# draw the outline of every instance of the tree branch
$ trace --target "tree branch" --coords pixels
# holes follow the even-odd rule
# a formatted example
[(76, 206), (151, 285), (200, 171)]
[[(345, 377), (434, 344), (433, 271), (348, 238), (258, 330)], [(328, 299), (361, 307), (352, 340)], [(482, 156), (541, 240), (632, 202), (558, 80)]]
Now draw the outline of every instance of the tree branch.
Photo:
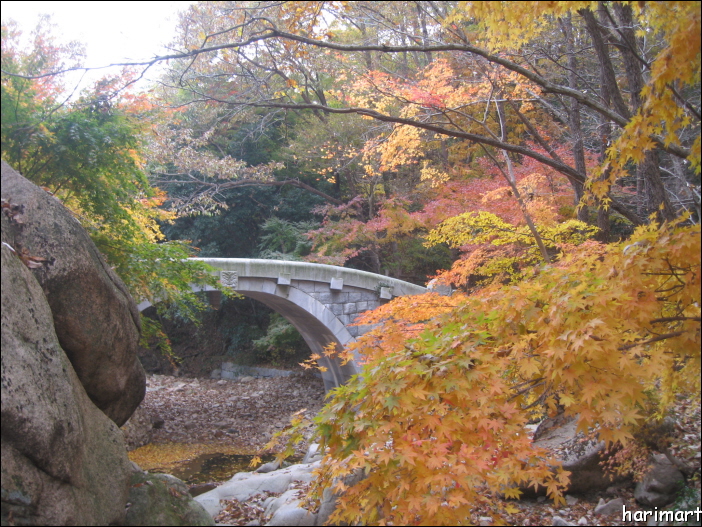
[(681, 335), (685, 333), (685, 331), (678, 331), (676, 332), (668, 333), (654, 337), (648, 340), (644, 341), (637, 342), (626, 345), (621, 346), (618, 348), (620, 351), (624, 351), (633, 348), (637, 346), (644, 345), (667, 339), (676, 337)]
[[(484, 144), (529, 157), (556, 170), (570, 179), (581, 184), (585, 184), (585, 176), (566, 164), (557, 161), (525, 147), (504, 142), (494, 138), (446, 128), (442, 126), (405, 118), (391, 116), (366, 108), (355, 107), (335, 108), (314, 103), (308, 104), (269, 102), (252, 103), (238, 103), (243, 106), (294, 109), (307, 109), (318, 110), (330, 113), (349, 114), (353, 113), (371, 117), (379, 121), (407, 125), (423, 129), (447, 136), (470, 140), (480, 144)], [(642, 220), (613, 198), (611, 205), (613, 209), (635, 225), (642, 225)]]
[[(211, 183), (196, 179), (192, 181), (176, 181), (164, 179), (158, 182), (163, 185), (168, 184), (197, 184), (211, 188), (215, 188), (219, 191), (236, 188), (255, 186), (271, 186), (280, 187), (288, 185), (302, 189), (319, 196), (323, 198), (327, 201), (336, 205), (342, 205), (344, 202), (325, 193), (301, 181), (293, 179), (289, 179), (281, 181), (266, 181), (254, 179), (246, 179), (230, 181), (225, 183)], [(158, 174), (164, 176), (173, 176), (176, 174)]]
[[(72, 71), (83, 71), (101, 69), (116, 66), (145, 66), (147, 69), (158, 62), (188, 58), (225, 49), (238, 49), (257, 42), (278, 38), (297, 42), (316, 47), (345, 52), (366, 51), (376, 51), (388, 53), (416, 52), (431, 53), (442, 51), (452, 51), (467, 52), (481, 57), (492, 63), (500, 65), (509, 70), (519, 74), (541, 87), (544, 92), (564, 95), (573, 99), (597, 112), (621, 127), (625, 127), (630, 120), (578, 90), (550, 82), (540, 75), (504, 57), (466, 43), (434, 45), (407, 45), (399, 46), (377, 45), (349, 45), (317, 40), (271, 28), (259, 34), (238, 42), (198, 48), (191, 51), (158, 56), (148, 61), (138, 61), (118, 63), (96, 68), (77, 67), (34, 76), (26, 76), (1, 70), (5, 74), (28, 79), (36, 79)], [(671, 144), (666, 145), (662, 137), (651, 136), (660, 148), (679, 157), (686, 158), (691, 154), (690, 150), (680, 146)], [(228, 104), (248, 104), (241, 102), (227, 101)]]

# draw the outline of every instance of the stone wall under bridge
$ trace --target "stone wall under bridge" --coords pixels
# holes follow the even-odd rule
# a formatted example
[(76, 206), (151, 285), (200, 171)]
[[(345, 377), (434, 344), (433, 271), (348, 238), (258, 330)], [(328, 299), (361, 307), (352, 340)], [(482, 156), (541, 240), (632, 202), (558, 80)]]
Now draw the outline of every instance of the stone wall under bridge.
[[(331, 344), (340, 349), (371, 328), (367, 326), (352, 326), (359, 314), (376, 307), (396, 296), (413, 295), (425, 293), (426, 288), (396, 279), (363, 271), (327, 265), (302, 262), (254, 259), (218, 258), (195, 258), (216, 268), (223, 287), (229, 287), (241, 294), (258, 300), (280, 314), (296, 327), (314, 354), (323, 355), (324, 348)], [(325, 360), (321, 363), (328, 368), (322, 375), (327, 390), (342, 384), (359, 371), (358, 363), (354, 361), (342, 366), (338, 360)], [(210, 286), (202, 289), (194, 286), (194, 290), (214, 290)], [(142, 310), (149, 306), (148, 301), (139, 305)]]

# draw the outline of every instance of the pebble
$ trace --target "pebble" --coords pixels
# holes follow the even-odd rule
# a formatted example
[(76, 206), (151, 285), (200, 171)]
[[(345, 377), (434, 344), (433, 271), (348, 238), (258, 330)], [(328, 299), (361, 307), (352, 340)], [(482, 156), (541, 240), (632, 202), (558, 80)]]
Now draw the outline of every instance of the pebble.
[(606, 502), (601, 498), (598, 504), (594, 510), (594, 514), (599, 515), (608, 515), (617, 513), (621, 513), (624, 503), (622, 498), (617, 498), (610, 501)]

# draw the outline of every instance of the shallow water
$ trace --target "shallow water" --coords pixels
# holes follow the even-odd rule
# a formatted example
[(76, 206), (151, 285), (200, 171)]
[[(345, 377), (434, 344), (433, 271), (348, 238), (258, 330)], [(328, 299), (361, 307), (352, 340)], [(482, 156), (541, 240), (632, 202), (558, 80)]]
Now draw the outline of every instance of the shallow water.
[[(262, 464), (273, 461), (276, 456), (271, 454), (259, 456), (262, 463), (252, 468), (249, 463), (256, 456), (252, 455), (213, 453), (199, 455), (193, 459), (179, 464), (171, 469), (165, 470), (155, 469), (151, 472), (159, 472), (168, 473), (182, 480), (191, 488), (190, 493), (194, 497), (218, 486), (212, 482), (222, 482), (230, 479), (239, 472), (249, 472), (253, 471)], [(301, 457), (294, 457), (287, 460), (284, 465), (301, 461)]]
[[(175, 467), (164, 471), (180, 479), (190, 486), (213, 481), (224, 481), (229, 479), (239, 472), (247, 472), (255, 470), (248, 465), (255, 456), (249, 455), (214, 453), (200, 455), (191, 460), (179, 464)], [(260, 456), (263, 463), (275, 460), (275, 455)], [(157, 468), (151, 472), (160, 472)]]
[[(252, 468), (250, 464), (256, 454), (244, 454), (232, 445), (203, 443), (151, 443), (129, 452), (130, 459), (139, 465), (142, 469), (150, 472), (171, 474), (181, 480), (190, 487), (192, 496), (200, 494), (230, 479), (239, 472), (251, 472), (263, 464), (274, 460), (275, 456), (271, 454), (259, 455), (261, 463)], [(302, 456), (294, 456), (284, 461), (284, 466), (301, 461)]]

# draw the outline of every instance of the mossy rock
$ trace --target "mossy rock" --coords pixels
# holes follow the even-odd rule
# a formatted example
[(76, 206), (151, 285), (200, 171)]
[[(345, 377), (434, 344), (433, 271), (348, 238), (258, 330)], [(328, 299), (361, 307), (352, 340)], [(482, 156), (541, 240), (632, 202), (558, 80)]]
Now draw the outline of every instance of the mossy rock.
[(129, 497), (125, 525), (176, 526), (215, 526), (214, 520), (199, 503), (193, 500), (185, 483), (171, 475), (142, 472), (136, 472), (131, 476)]

